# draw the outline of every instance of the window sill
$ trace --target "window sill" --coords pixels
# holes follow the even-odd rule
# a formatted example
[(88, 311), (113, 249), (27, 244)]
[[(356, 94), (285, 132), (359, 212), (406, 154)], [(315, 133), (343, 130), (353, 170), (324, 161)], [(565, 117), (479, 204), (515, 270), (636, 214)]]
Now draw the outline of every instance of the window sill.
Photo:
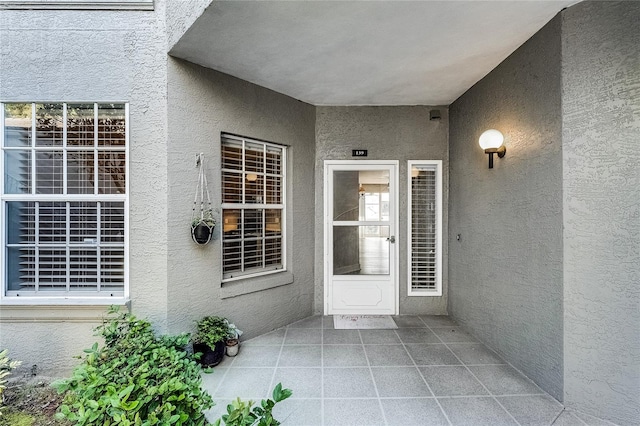
[(111, 305), (122, 306), (129, 305), (130, 299), (122, 297), (100, 298), (64, 297), (37, 297), (21, 296), (19, 297), (6, 297), (0, 300), (0, 306), (20, 306), (24, 307), (37, 306), (109, 306)]
[(6, 299), (2, 301), (0, 312), (0, 323), (5, 322), (16, 322), (20, 323), (29, 322), (80, 322), (84, 323), (88, 322), (92, 323), (101, 321), (106, 315), (108, 310), (108, 306), (115, 305), (122, 307), (124, 312), (129, 310), (128, 300), (123, 299), (115, 300), (108, 300), (112, 303), (104, 303), (94, 300), (83, 303), (66, 304), (56, 303), (50, 299), (36, 302), (26, 303), (16, 303), (12, 300), (8, 301)]
[(5, 0), (0, 2), (0, 9), (27, 9), (66, 10), (154, 10), (154, 4), (152, 0), (111, 0), (103, 1), (63, 0), (51, 0), (47, 1), (39, 0)]
[(270, 289), (293, 283), (294, 277), (292, 273), (288, 271), (283, 271), (269, 275), (254, 277), (223, 283), (221, 289), (220, 295), (221, 299), (225, 299)]

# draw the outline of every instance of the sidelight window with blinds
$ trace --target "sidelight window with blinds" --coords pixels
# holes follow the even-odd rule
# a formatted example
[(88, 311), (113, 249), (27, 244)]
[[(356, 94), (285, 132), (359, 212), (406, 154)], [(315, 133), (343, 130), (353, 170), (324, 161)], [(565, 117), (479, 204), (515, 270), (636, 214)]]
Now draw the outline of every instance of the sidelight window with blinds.
[(2, 151), (0, 170), (2, 275), (4, 284), (4, 297), (125, 297), (127, 260), (126, 255), (128, 209), (127, 190), (128, 105), (123, 103), (0, 103), (1, 117), (0, 147)]
[(410, 210), (408, 225), (409, 281), (408, 296), (442, 296), (442, 161), (438, 160), (428, 161), (408, 161), (408, 203)]
[(279, 145), (223, 133), (221, 138), (222, 182), (222, 251), (223, 281), (230, 281), (235, 279), (281, 271), (285, 269), (285, 249), (284, 240), (286, 147)]

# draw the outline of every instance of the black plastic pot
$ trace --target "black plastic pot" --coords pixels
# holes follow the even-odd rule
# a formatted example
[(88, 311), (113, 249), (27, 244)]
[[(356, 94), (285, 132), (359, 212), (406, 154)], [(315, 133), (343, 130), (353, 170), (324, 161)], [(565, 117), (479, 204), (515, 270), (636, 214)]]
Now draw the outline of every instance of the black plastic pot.
[(215, 346), (212, 350), (208, 345), (200, 343), (193, 343), (193, 349), (194, 353), (203, 353), (198, 362), (204, 367), (211, 367), (219, 364), (222, 360), (224, 356), (225, 352), (226, 345), (224, 341), (216, 342)]
[(203, 222), (200, 222), (196, 225), (192, 226), (191, 233), (193, 241), (200, 245), (204, 245), (210, 242), (213, 232), (214, 227), (210, 227)]

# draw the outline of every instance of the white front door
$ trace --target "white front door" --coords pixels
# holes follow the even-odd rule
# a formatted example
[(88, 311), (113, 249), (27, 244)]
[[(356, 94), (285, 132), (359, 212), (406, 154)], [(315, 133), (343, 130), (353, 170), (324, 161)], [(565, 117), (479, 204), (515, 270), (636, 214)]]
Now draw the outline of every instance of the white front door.
[(326, 160), (325, 165), (325, 251), (325, 314), (398, 314), (397, 243), (397, 181), (398, 161), (332, 161)]

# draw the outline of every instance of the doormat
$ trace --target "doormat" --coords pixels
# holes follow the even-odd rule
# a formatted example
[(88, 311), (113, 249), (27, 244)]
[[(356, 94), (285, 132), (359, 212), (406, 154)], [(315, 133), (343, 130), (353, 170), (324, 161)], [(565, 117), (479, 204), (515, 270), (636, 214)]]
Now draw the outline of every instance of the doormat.
[(398, 328), (391, 316), (385, 315), (333, 315), (334, 329), (396, 329)]

